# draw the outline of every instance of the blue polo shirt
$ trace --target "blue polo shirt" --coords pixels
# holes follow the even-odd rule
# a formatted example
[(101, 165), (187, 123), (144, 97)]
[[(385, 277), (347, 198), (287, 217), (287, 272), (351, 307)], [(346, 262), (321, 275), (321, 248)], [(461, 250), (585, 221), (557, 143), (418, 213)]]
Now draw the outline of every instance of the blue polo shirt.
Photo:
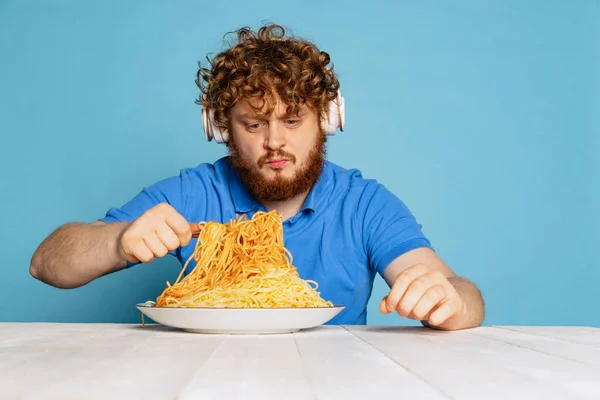
[[(316, 281), (322, 298), (347, 307), (328, 323), (332, 324), (366, 324), (368, 303), (376, 273), (382, 274), (386, 267), (397, 257), (416, 248), (431, 247), (420, 226), (404, 203), (377, 181), (363, 178), (359, 171), (345, 169), (327, 161), (321, 176), (309, 194), (299, 213), (283, 222), (284, 244), (293, 256), (293, 264), (302, 278)], [(190, 222), (205, 221), (228, 222), (244, 212), (250, 218), (257, 211), (267, 211), (246, 189), (225, 156), (213, 164), (204, 163), (194, 168), (182, 169), (178, 176), (170, 177), (144, 189), (122, 207), (110, 209), (102, 220), (106, 222), (131, 221), (156, 204), (166, 201)], [(183, 264), (191, 256), (196, 242), (194, 238), (189, 245), (171, 252)], [(191, 261), (186, 274), (194, 267)]]

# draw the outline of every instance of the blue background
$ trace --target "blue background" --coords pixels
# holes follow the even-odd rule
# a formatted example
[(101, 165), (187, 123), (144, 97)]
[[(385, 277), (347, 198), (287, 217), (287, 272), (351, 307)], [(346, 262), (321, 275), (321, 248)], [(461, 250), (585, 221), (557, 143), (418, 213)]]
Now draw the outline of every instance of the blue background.
[[(329, 159), (343, 166), (360, 168), (366, 177), (378, 179), (407, 203), (442, 257), (458, 272), (479, 284), (489, 310), (484, 324), (600, 325), (599, 267), (597, 249), (600, 237), (600, 7), (597, 1), (371, 1), (276, 1), (228, 2), (138, 0), (78, 2), (0, 0), (0, 196), (3, 214), (0, 229), (1, 262), (0, 321), (89, 321), (140, 322), (134, 303), (154, 298), (180, 270), (174, 259), (165, 259), (105, 277), (77, 290), (57, 290), (34, 280), (28, 273), (29, 260), (38, 244), (56, 227), (68, 221), (91, 221), (102, 216), (109, 207), (121, 205), (147, 184), (178, 173), (180, 168), (210, 162), (224, 154), (224, 148), (203, 138), (195, 81), (197, 62), (222, 49), (223, 34), (247, 24), (256, 29), (265, 20), (281, 24), (331, 53), (347, 104), (347, 130), (329, 141)], [(395, 315), (383, 316), (375, 310), (387, 287), (378, 277), (370, 309), (370, 324), (413, 324)]]

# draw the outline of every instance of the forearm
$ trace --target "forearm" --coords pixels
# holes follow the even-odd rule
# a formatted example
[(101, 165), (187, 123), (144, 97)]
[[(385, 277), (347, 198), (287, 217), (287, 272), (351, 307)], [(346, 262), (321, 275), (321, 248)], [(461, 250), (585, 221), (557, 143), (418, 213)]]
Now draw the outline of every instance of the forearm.
[(37, 279), (50, 285), (61, 288), (74, 288), (86, 284), (95, 279), (112, 271), (122, 268), (126, 265), (118, 251), (118, 239), (127, 223), (103, 224), (95, 224), (72, 223), (61, 227), (49, 236), (38, 248), (32, 258), (30, 268), (31, 275)]
[(453, 317), (449, 319), (444, 323), (438, 326), (430, 326), (427, 321), (423, 321), (424, 325), (435, 329), (446, 330), (458, 330), (476, 327), (481, 325), (483, 321), (485, 313), (485, 308), (483, 299), (481, 293), (475, 285), (467, 279), (456, 276), (447, 279), (453, 285), (460, 297), (463, 303), (463, 310)]

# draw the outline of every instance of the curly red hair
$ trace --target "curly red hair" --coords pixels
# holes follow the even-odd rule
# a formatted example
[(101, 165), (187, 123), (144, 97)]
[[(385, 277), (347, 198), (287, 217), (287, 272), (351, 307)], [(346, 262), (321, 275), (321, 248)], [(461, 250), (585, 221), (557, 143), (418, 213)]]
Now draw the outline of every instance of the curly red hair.
[(241, 99), (246, 99), (257, 114), (270, 115), (279, 99), (287, 105), (287, 114), (292, 115), (298, 112), (300, 106), (305, 105), (317, 111), (319, 118), (323, 118), (328, 110), (328, 105), (337, 95), (339, 82), (331, 67), (329, 54), (320, 50), (313, 44), (305, 40), (293, 37), (286, 37), (284, 28), (275, 24), (261, 27), (255, 34), (248, 26), (235, 31), (236, 39), (227, 50), (220, 52), (211, 60), (207, 57), (210, 68), (199, 67), (196, 82), (202, 93), (197, 102), (206, 108), (214, 110), (215, 122), (221, 130), (229, 130), (230, 120), (229, 114), (232, 107)]

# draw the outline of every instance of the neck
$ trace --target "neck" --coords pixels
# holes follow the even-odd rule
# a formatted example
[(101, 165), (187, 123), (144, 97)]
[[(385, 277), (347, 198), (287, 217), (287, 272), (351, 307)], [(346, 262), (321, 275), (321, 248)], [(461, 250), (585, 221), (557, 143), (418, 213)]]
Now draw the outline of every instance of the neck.
[(308, 196), (309, 192), (305, 192), (305, 193), (298, 195), (286, 200), (277, 202), (264, 202), (263, 205), (270, 211), (275, 210), (282, 215), (282, 220), (284, 221), (296, 215), (300, 210), (305, 201)]

